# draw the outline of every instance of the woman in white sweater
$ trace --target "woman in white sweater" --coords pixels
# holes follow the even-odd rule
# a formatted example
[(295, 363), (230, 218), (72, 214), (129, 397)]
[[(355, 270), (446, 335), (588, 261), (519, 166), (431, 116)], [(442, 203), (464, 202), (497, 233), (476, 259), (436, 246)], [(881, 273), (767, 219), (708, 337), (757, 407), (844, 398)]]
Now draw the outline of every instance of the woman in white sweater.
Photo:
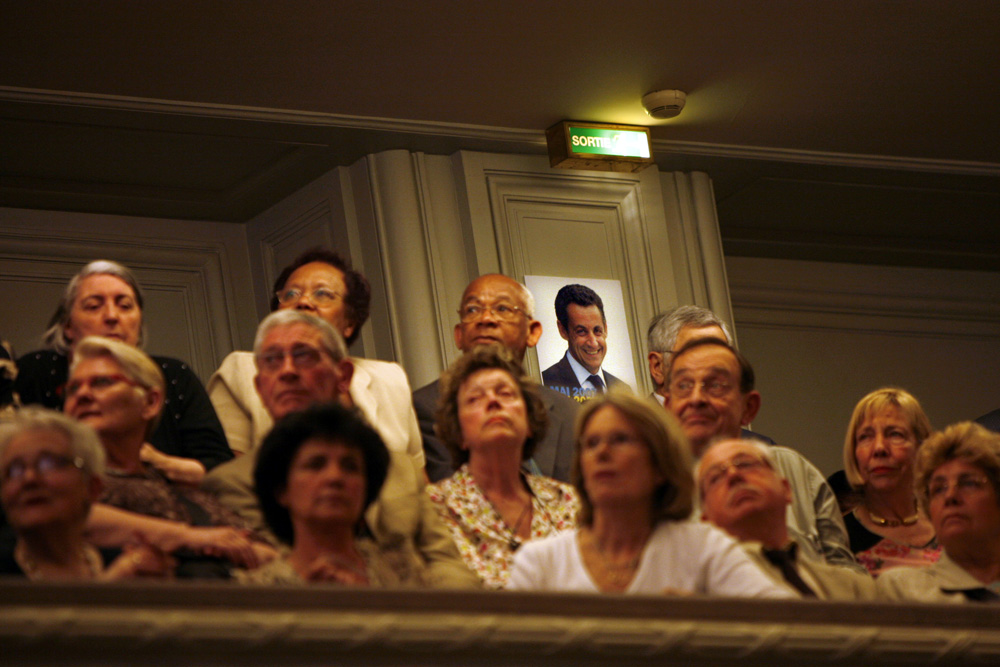
[(791, 593), (773, 582), (754, 565), (734, 540), (710, 525), (690, 521), (694, 488), (686, 439), (675, 419), (658, 406), (628, 393), (613, 392), (585, 404), (578, 419), (574, 477), (582, 507), (578, 521), (579, 529), (527, 544), (517, 553), (508, 589), (595, 592), (620, 592), (632, 594), (701, 594), (754, 597), (793, 597)]

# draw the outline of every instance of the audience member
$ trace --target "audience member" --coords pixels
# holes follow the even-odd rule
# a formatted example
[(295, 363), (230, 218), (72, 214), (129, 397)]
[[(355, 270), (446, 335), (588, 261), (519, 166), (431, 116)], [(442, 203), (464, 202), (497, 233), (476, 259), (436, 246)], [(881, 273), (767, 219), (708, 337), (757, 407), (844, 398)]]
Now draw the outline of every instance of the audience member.
[[(650, 323), (647, 331), (648, 359), (650, 376), (654, 386), (653, 398), (662, 405), (668, 393), (667, 378), (671, 356), (690, 341), (705, 338), (717, 338), (733, 346), (733, 338), (726, 324), (710, 310), (694, 305), (685, 305), (655, 316)], [(767, 436), (741, 428), (742, 437), (750, 437), (773, 445), (775, 442)]]
[(546, 432), (547, 414), (536, 383), (526, 376), (507, 350), (498, 345), (477, 347), (457, 360), (441, 379), (442, 404), (438, 414), (437, 431), (460, 467), (453, 476), (428, 487), (427, 491), (444, 523), (448, 526), (466, 563), (483, 581), (487, 588), (501, 588), (506, 585), (513, 554), (523, 543), (574, 527), (579, 504), (573, 487), (550, 478), (523, 473), (522, 464)]
[(526, 544), (516, 555), (508, 589), (529, 590), (723, 595), (753, 597), (794, 597), (792, 592), (768, 578), (730, 537), (710, 525), (687, 520), (692, 512), (694, 491), (688, 445), (674, 418), (650, 403), (625, 392), (610, 392), (583, 405), (577, 425), (578, 447), (574, 462), (574, 477), (582, 506), (578, 529)]
[[(138, 514), (199, 526), (229, 526), (246, 530), (246, 524), (220, 504), (217, 499), (191, 485), (169, 479), (153, 466), (143, 460), (142, 453), (146, 440), (160, 418), (165, 393), (164, 376), (154, 361), (139, 349), (113, 339), (91, 336), (79, 341), (75, 348), (66, 385), (65, 413), (92, 427), (100, 439), (107, 457), (105, 487), (99, 499), (102, 503)], [(181, 559), (180, 576), (227, 576), (229, 571), (216, 560), (192, 555)], [(259, 542), (257, 548), (260, 559), (267, 560), (274, 556), (273, 550)]]
[(740, 541), (755, 563), (775, 580), (789, 586), (806, 598), (856, 600), (874, 599), (874, 583), (870, 576), (846, 568), (831, 565), (802, 551), (796, 536), (791, 533), (786, 521), (787, 508), (792, 499), (790, 483), (777, 471), (772, 448), (766, 444), (747, 439), (723, 440), (710, 446), (697, 465), (696, 479), (701, 500), (702, 519), (709, 521)]
[(245, 583), (279, 584), (327, 583), (355, 586), (387, 587), (420, 586), (423, 581), (424, 564), (409, 541), (380, 547), (371, 538), (360, 535), (364, 511), (377, 497), (386, 477), (389, 464), (389, 453), (379, 435), (352, 411), (336, 404), (331, 403), (292, 413), (277, 422), (262, 443), (254, 471), (255, 489), (264, 516), (273, 533), (292, 548), (287, 555), (241, 577)]
[(931, 424), (916, 398), (902, 389), (887, 387), (873, 391), (861, 399), (854, 409), (846, 434), (843, 455), (845, 470), (830, 476), (831, 485), (837, 493), (853, 551), (858, 561), (875, 577), (887, 569), (900, 566), (927, 567), (939, 558), (941, 549), (934, 539), (934, 529), (927, 517), (920, 512), (914, 492), (914, 463), (922, 442), (931, 432)]
[[(336, 253), (322, 248), (314, 248), (305, 252), (283, 269), (275, 282), (271, 310), (298, 310), (318, 317), (331, 325), (350, 345), (357, 339), (368, 317), (371, 291), (367, 279)], [(351, 357), (353, 369), (349, 390), (352, 401), (378, 430), (389, 450), (408, 453), (419, 468), (424, 467), (424, 455), (420, 433), (411, 403), (409, 382), (401, 366), (395, 363)], [(208, 383), (208, 392), (222, 422), (233, 451), (242, 454), (252, 451), (272, 427), (272, 420), (254, 387), (254, 378), (257, 372), (253, 353), (239, 351), (230, 353)]]
[[(455, 346), (464, 353), (479, 345), (499, 344), (507, 348), (515, 361), (522, 363), (527, 348), (536, 346), (542, 332), (542, 324), (534, 319), (534, 298), (524, 285), (504, 275), (488, 273), (472, 281), (464, 291), (458, 312), (460, 321), (454, 328)], [(540, 441), (533, 454), (533, 460), (541, 474), (562, 481), (568, 481), (574, 446), (572, 428), (578, 404), (559, 392), (542, 387), (539, 392), (548, 413), (548, 427), (545, 438)], [(413, 392), (413, 397), (427, 460), (427, 474), (432, 481), (439, 481), (454, 473), (456, 466), (448, 450), (434, 432), (435, 418), (440, 392), (440, 380), (435, 381)]]
[[(71, 279), (44, 335), (45, 349), (26, 354), (18, 360), (19, 373), (14, 387), (24, 405), (37, 404), (62, 410), (70, 357), (77, 343), (87, 336), (103, 336), (140, 348), (146, 333), (143, 318), (143, 294), (132, 273), (120, 264), (103, 259), (89, 263)], [(172, 479), (189, 480), (193, 474), (200, 476), (213, 467), (232, 458), (224, 433), (203, 386), (191, 369), (183, 362), (165, 357), (154, 357), (167, 380), (164, 401), (164, 417), (148, 440), (153, 446), (143, 450), (143, 457)]]
[[(739, 438), (743, 426), (749, 423), (757, 413), (761, 404), (761, 396), (754, 388), (755, 376), (752, 366), (740, 353), (719, 338), (704, 338), (690, 341), (671, 355), (667, 369), (665, 407), (677, 417), (691, 445), (694, 457), (699, 458), (713, 440)], [(773, 453), (778, 472), (791, 484), (792, 501), (788, 511), (788, 524), (802, 541), (801, 548), (829, 563), (858, 568), (850, 550), (845, 527), (834, 495), (820, 471), (796, 451), (783, 447), (775, 447)]]
[[(271, 419), (277, 420), (318, 403), (337, 403), (348, 408), (357, 407), (367, 419), (364, 406), (355, 406), (349, 389), (354, 368), (341, 335), (327, 321), (296, 309), (284, 309), (270, 314), (259, 325), (254, 346), (254, 357), (258, 370), (253, 382)], [(407, 452), (390, 450), (390, 462), (387, 478), (379, 496), (366, 513), (366, 525), (380, 545), (391, 546), (403, 541), (412, 541), (426, 563), (429, 585), (445, 587), (477, 587), (478, 579), (463, 563), (451, 537), (424, 493), (424, 475)], [(268, 531), (252, 485), (256, 456), (249, 454), (221, 466), (206, 477), (202, 487), (217, 495), (222, 502), (245, 518), (257, 530)], [(369, 419), (369, 423), (378, 431), (382, 424)]]
[(571, 284), (562, 287), (557, 293), (554, 304), (559, 334), (568, 343), (567, 351), (559, 361), (543, 371), (542, 378), (544, 386), (566, 394), (578, 402), (582, 402), (607, 389), (625, 383), (602, 368), (607, 351), (607, 323), (602, 299), (594, 290), (583, 285)]
[(883, 573), (876, 582), (880, 595), (888, 599), (927, 602), (1000, 602), (1000, 435), (971, 422), (961, 422), (931, 435), (924, 441), (916, 460), (916, 488), (921, 507), (929, 515), (943, 552), (939, 561), (926, 568), (896, 568)]
[(21, 409), (8, 423), (0, 424), (0, 501), (16, 536), (13, 550), (0, 553), (0, 574), (23, 576), (33, 580), (111, 580), (143, 576), (165, 576), (172, 571), (173, 560), (148, 544), (133, 544), (111, 562), (109, 552), (101, 553), (85, 539), (85, 526), (92, 505), (101, 494), (106, 455), (93, 429), (59, 413), (38, 407)]

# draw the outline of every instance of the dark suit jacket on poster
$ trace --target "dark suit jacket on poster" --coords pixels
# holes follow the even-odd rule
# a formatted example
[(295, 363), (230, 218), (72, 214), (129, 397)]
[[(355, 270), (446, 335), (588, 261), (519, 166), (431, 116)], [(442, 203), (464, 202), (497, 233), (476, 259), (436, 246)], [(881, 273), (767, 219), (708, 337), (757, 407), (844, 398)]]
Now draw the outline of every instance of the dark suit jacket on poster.
[[(559, 392), (540, 386), (540, 393), (548, 413), (549, 422), (545, 439), (535, 447), (533, 458), (542, 474), (564, 482), (570, 482), (570, 472), (575, 446), (573, 431), (578, 404)], [(435, 416), (440, 389), (438, 380), (413, 392), (413, 402), (423, 440), (427, 473), (432, 483), (450, 477), (456, 469), (450, 451), (434, 432)]]
[[(582, 388), (566, 355), (564, 355), (557, 363), (542, 372), (543, 385), (548, 388), (561, 393), (579, 402), (586, 400), (593, 397), (593, 390)], [(608, 389), (620, 384), (625, 385), (625, 383), (605, 370), (604, 375)]]

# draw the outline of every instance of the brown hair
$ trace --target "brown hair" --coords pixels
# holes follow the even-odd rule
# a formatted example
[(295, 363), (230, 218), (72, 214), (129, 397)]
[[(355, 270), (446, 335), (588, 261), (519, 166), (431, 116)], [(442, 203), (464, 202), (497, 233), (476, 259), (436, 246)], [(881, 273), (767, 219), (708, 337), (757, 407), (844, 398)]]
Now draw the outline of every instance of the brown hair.
[(525, 403), (530, 434), (524, 445), (522, 458), (526, 460), (533, 454), (536, 444), (544, 438), (548, 424), (548, 416), (536, 382), (526, 375), (507, 349), (497, 345), (477, 346), (455, 361), (442, 376), (440, 384), (440, 393), (436, 418), (436, 432), (452, 454), (454, 463), (459, 466), (469, 460), (469, 451), (463, 447), (463, 436), (459, 422), (458, 393), (462, 385), (477, 371), (490, 369), (499, 369), (508, 373), (518, 386)]
[(593, 508), (582, 479), (581, 461), (582, 437), (591, 418), (600, 410), (607, 407), (615, 409), (630, 423), (649, 450), (654, 468), (665, 480), (654, 490), (652, 514), (654, 524), (664, 521), (678, 521), (687, 519), (693, 510), (694, 483), (689, 443), (676, 418), (662, 407), (646, 399), (639, 398), (626, 390), (614, 390), (585, 403), (577, 418), (575, 432), (576, 446), (573, 463), (573, 478), (581, 503), (578, 524), (591, 526), (593, 519)]

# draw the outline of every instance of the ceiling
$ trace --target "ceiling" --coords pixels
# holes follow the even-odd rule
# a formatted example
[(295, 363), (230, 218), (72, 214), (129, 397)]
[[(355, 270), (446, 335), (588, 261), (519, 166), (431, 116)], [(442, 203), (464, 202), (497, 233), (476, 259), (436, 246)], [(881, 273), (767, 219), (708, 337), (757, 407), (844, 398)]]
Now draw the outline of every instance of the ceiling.
[[(663, 0), (547, 2), (356, 2), (325, 0), (147, 1), (4, 1), (0, 34), (0, 206), (93, 212), (242, 223), (334, 166), (350, 164), (364, 155), (393, 147), (447, 155), (459, 149), (545, 154), (544, 129), (563, 119), (650, 125), (659, 168), (708, 171), (714, 183), (727, 254), (1000, 270), (1000, 245), (1000, 11), (992, 0), (935, 1)], [(672, 87), (688, 92), (687, 107), (677, 119), (659, 122), (647, 118), (638, 101), (645, 92)]]

